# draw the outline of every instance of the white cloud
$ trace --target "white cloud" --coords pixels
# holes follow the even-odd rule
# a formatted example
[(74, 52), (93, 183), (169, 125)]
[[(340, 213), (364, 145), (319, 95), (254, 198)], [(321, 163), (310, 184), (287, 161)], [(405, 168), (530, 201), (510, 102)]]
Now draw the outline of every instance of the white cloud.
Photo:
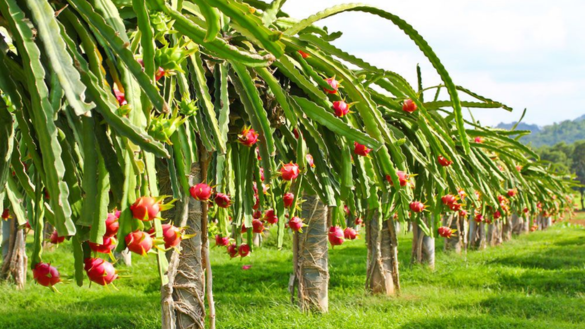
[[(528, 107), (525, 121), (542, 125), (574, 118), (584, 113), (584, 96), (579, 95), (585, 88), (585, 40), (585, 21), (580, 17), (585, 10), (585, 1), (573, 0), (556, 1), (538, 0), (445, 0), (441, 1), (421, 0), (398, 1), (378, 0), (361, 0), (396, 14), (414, 26), (433, 48), (446, 67), (455, 82), (488, 97), (508, 104), (516, 109), (512, 114), (495, 110), (483, 110), (475, 112), (484, 124), (496, 124), (501, 121), (510, 121), (519, 117), (523, 108)], [(363, 13), (345, 13), (324, 20), (321, 24), (326, 25), (333, 31), (343, 31), (345, 36), (336, 41), (336, 45), (375, 64), (403, 75), (412, 83), (416, 82), (415, 67), (418, 62), (422, 64), (424, 85), (428, 86), (440, 81), (431, 66), (411, 40), (389, 22), (378, 17)], [(345, 2), (338, 0), (289, 0), (283, 9), (296, 18), (304, 18), (318, 11)]]

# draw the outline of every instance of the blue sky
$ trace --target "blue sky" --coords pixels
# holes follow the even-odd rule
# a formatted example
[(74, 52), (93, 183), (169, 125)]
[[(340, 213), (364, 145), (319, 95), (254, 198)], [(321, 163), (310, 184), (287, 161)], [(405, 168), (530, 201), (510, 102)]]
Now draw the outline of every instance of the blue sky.
[[(582, 16), (585, 11), (585, 0), (560, 0), (554, 1), (532, 0), (446, 0), (437, 1), (425, 0), (362, 0), (361, 2), (379, 7), (399, 16), (414, 26), (429, 43), (446, 67), (455, 83), (463, 86), (477, 93), (502, 102), (514, 108), (514, 112), (490, 109), (475, 109), (473, 115), (484, 125), (494, 125), (502, 121), (510, 122), (519, 118), (524, 108), (528, 109), (524, 122), (545, 125), (578, 117), (585, 114), (585, 21)], [(341, 31), (345, 34), (334, 44), (377, 65), (401, 74), (414, 84), (416, 80), (416, 64), (420, 62), (423, 72), (423, 81), (425, 86), (437, 85), (440, 80), (431, 65), (407, 36), (390, 22), (375, 16), (363, 13), (344, 13), (322, 21), (320, 25), (326, 25), (332, 31)], [(295, 18), (304, 18), (318, 11), (345, 2), (340, 0), (288, 0), (283, 9)]]

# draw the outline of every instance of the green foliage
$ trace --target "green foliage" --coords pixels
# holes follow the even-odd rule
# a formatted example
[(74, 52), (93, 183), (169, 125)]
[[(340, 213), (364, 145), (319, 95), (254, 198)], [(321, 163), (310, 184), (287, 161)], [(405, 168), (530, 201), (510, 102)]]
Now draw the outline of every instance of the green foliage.
[[(427, 203), (433, 216), (445, 212), (436, 197), (462, 189), (471, 197), (476, 190), (483, 197), (466, 199), (463, 207), (518, 211), (526, 207), (535, 214), (537, 201), (551, 214), (569, 205), (565, 197), (571, 185), (570, 177), (550, 171), (531, 149), (509, 137), (517, 132), (482, 127), (471, 121), (466, 129), (458, 93), (468, 94), (476, 100), (462, 105), (478, 108), (511, 108), (455, 84), (442, 62), (415, 28), (392, 13), (361, 4), (338, 5), (297, 22), (280, 10), (284, 0), (267, 4), (256, 1), (200, 0), (187, 1), (67, 0), (67, 7), (48, 0), (0, 1), (0, 11), (10, 35), (9, 45), (0, 40), (0, 88), (2, 92), (0, 136), (9, 140), (0, 146), (0, 158), (9, 160), (17, 179), (5, 183), (8, 166), (0, 166), (0, 194), (7, 185), (9, 203), (26, 205), (26, 216), (37, 230), (32, 265), (43, 259), (40, 230), (48, 220), (62, 236), (75, 236), (76, 281), (83, 277), (81, 262), (84, 241), (101, 242), (107, 211), (121, 210), (117, 251), (125, 249), (125, 236), (132, 231), (154, 228), (160, 241), (160, 218), (148, 223), (134, 218), (129, 207), (141, 196), (158, 196), (163, 174), (170, 179), (171, 194), (185, 204), (190, 200), (188, 175), (199, 161), (206, 181), (234, 198), (229, 210), (210, 205), (209, 220), (216, 219), (222, 232), (241, 242), (240, 226), (250, 227), (254, 210), (276, 209), (279, 219), (277, 245), (285, 243), (285, 214), (292, 215), (294, 210), (284, 210), (282, 195), (292, 190), (299, 201), (305, 193), (316, 193), (337, 215), (346, 204), (360, 216), (383, 208), (388, 217), (395, 213), (402, 222), (408, 221), (409, 203), (416, 199)], [(421, 70), (416, 90), (400, 75), (374, 66), (328, 43), (341, 35), (313, 25), (322, 18), (355, 10), (385, 18), (403, 30), (433, 65), (444, 85), (423, 89)], [(278, 177), (278, 163), (298, 163), (301, 176), (291, 183)], [(510, 188), (518, 189), (519, 199), (508, 210), (496, 199)], [(334, 103), (346, 101), (354, 111), (335, 115)], [(158, 252), (159, 274), (164, 284), (166, 259), (162, 250)], [(431, 102), (424, 102), (422, 91), (437, 88), (437, 97)], [(367, 158), (356, 154), (354, 142), (372, 149)], [(251, 125), (255, 141), (247, 146), (241, 136)], [(410, 114), (401, 108), (405, 102), (412, 102), (418, 109)], [(439, 156), (452, 161), (451, 167), (438, 164)], [(24, 210), (15, 209), (20, 223), (24, 223)], [(449, 91), (445, 99), (437, 98), (442, 87)], [(259, 191), (268, 186), (268, 193), (254, 193), (254, 183)], [(408, 184), (401, 184), (399, 176), (409, 176)], [(426, 225), (421, 224), (426, 234), (433, 235)], [(309, 153), (315, 166), (307, 166)], [(263, 169), (264, 182), (258, 177)], [(470, 144), (474, 137), (482, 141)]]

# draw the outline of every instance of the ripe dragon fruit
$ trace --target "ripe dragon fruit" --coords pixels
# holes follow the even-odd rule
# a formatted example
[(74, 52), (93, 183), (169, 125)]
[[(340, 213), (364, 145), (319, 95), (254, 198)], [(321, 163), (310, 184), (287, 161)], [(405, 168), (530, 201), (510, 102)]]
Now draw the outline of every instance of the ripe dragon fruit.
[(451, 228), (444, 226), (438, 228), (438, 234), (442, 237), (447, 238), (451, 238), (453, 232), (451, 229)]
[(210, 186), (204, 183), (200, 183), (190, 187), (189, 191), (192, 197), (197, 200), (200, 201), (205, 201), (209, 200), (212, 194), (212, 190)]
[(287, 208), (289, 208), (292, 206), (294, 199), (294, 194), (289, 192), (287, 192), (283, 197), (284, 206)]
[(50, 242), (53, 244), (59, 244), (64, 242), (65, 238), (66, 237), (63, 237), (59, 236), (57, 231), (55, 230), (54, 230), (51, 235), (50, 238)]
[(226, 208), (227, 208), (230, 206), (231, 202), (231, 200), (229, 196), (225, 194), (221, 193), (217, 193), (214, 199), (215, 203), (219, 206), (217, 207)]
[(412, 211), (416, 213), (420, 213), (425, 209), (425, 205), (419, 201), (412, 201), (409, 206)]
[(95, 252), (100, 253), (108, 254), (112, 252), (112, 251), (116, 246), (117, 242), (115, 238), (113, 237), (104, 237), (103, 239), (103, 243), (101, 244), (94, 243), (90, 241), (91, 242), (88, 242), (89, 245), (91, 250)]
[(151, 221), (155, 219), (160, 211), (160, 203), (155, 200), (154, 198), (150, 197), (141, 197), (136, 200), (134, 204), (129, 207), (132, 213), (134, 218), (143, 221)]
[(302, 220), (301, 218), (294, 216), (289, 220), (288, 225), (291, 229), (292, 230), (298, 232), (302, 232), (302, 227), (306, 226), (305, 225)]
[(417, 110), (417, 106), (414, 101), (410, 99), (406, 99), (403, 104), (402, 107), (403, 111), (408, 113), (412, 113), (416, 111)]
[(361, 156), (368, 156), (368, 155), (372, 150), (369, 148), (363, 145), (358, 143), (359, 142), (354, 142), (354, 153)]
[(350, 227), (346, 227), (344, 231), (344, 238), (350, 240), (354, 240), (356, 239), (358, 235), (355, 229), (354, 229)]
[(84, 268), (88, 276), (91, 281), (103, 286), (111, 283), (118, 278), (118, 276), (114, 267), (112, 264), (102, 259), (96, 258), (85, 258), (85, 264)]
[(445, 167), (449, 166), (453, 163), (452, 161), (448, 160), (441, 155), (438, 156), (438, 161), (440, 165)]
[(287, 181), (291, 181), (299, 176), (299, 168), (297, 164), (290, 162), (292, 163), (284, 164), (280, 170), (281, 175), (282, 179)]
[(47, 287), (51, 287), (60, 282), (61, 282), (60, 276), (59, 272), (56, 267), (51, 266), (50, 263), (38, 263), (33, 270), (33, 277), (36, 282), (41, 285)]
[(153, 246), (153, 242), (151, 236), (145, 232), (138, 230), (128, 234), (125, 238), (125, 241), (128, 249), (133, 252), (143, 256), (147, 254)]
[(341, 245), (345, 241), (344, 234), (343, 230), (339, 227), (337, 226), (333, 226), (329, 228), (328, 239), (331, 245), (334, 246)]
[(229, 237), (222, 237), (221, 235), (217, 235), (215, 236), (216, 246), (228, 246), (229, 244)]
[(337, 94), (339, 86), (340, 86), (340, 82), (339, 82), (334, 78), (336, 77), (332, 77), (325, 80), (328, 85), (329, 85), (331, 89), (325, 88), (322, 89), (327, 93), (332, 94)]
[(341, 100), (342, 101), (334, 101), (333, 104), (333, 109), (336, 117), (342, 117), (348, 114), (349, 112), (349, 108), (350, 106), (345, 101)]
[(242, 131), (240, 135), (238, 136), (238, 140), (241, 144), (245, 146), (250, 147), (257, 143), (258, 141), (259, 134), (253, 129), (248, 127), (245, 127)]

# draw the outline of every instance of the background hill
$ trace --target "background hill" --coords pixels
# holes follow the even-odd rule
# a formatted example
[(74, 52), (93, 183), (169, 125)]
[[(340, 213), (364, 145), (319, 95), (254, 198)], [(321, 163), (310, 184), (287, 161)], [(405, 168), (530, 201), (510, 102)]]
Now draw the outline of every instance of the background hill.
[[(517, 129), (520, 130), (528, 130), (532, 131), (532, 134), (523, 137), (519, 140), (523, 143), (537, 148), (543, 146), (551, 146), (561, 142), (568, 144), (572, 144), (576, 141), (585, 139), (585, 114), (573, 120), (567, 120), (559, 123), (555, 123), (542, 127), (532, 124), (520, 123)], [(516, 122), (511, 123), (501, 123), (496, 126), (498, 128), (511, 129)]]

